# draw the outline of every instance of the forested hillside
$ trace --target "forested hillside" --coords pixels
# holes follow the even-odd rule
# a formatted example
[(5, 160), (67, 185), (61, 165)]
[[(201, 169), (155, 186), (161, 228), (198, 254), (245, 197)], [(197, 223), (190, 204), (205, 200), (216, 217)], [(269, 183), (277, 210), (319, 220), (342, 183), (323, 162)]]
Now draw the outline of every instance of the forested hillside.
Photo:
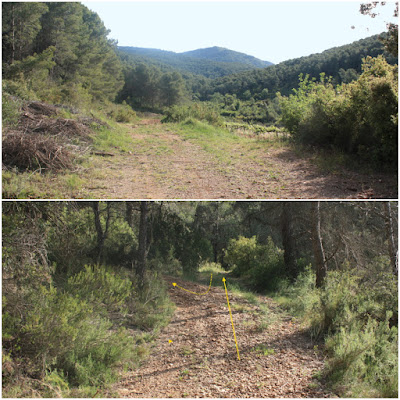
[(197, 58), (222, 62), (239, 63), (246, 64), (253, 67), (260, 68), (264, 68), (273, 65), (271, 62), (258, 59), (255, 57), (244, 54), (239, 52), (216, 46), (208, 48), (200, 49), (189, 51), (181, 53), (188, 56)]
[[(174, 364), (174, 368), (157, 361), (161, 372), (156, 376), (166, 397), (181, 397), (186, 391), (176, 392), (181, 380), (193, 397), (202, 393), (219, 397), (243, 395), (261, 397), (331, 393), (347, 397), (397, 397), (398, 295), (398, 207), (396, 202), (74, 202), (3, 202), (3, 324), (3, 397), (121, 397), (109, 388), (113, 381), (131, 397), (141, 386), (151, 398), (160, 394), (147, 384), (154, 374), (142, 374), (142, 378), (118, 384), (124, 371), (134, 371), (149, 354)], [(232, 338), (222, 279), (226, 279), (241, 356), (239, 361)], [(198, 350), (194, 341), (194, 320), (205, 335)], [(207, 378), (214, 367), (219, 381), (197, 381), (195, 371)], [(173, 291), (177, 318), (171, 328), (167, 326), (175, 308), (165, 290)], [(176, 282), (184, 289), (210, 291), (208, 296), (198, 296), (171, 285)], [(222, 362), (228, 378), (234, 370), (238, 377), (233, 383), (219, 374)], [(163, 326), (165, 331), (161, 344), (157, 338)], [(158, 354), (155, 345), (163, 347), (163, 354)], [(163, 382), (165, 372), (173, 381)], [(206, 288), (193, 285), (197, 281), (203, 282)], [(302, 385), (306, 375), (310, 386)], [(188, 306), (194, 315), (187, 317)], [(246, 378), (246, 370), (254, 371)]]
[(203, 76), (209, 78), (216, 78), (232, 74), (257, 68), (263, 68), (272, 64), (241, 53), (232, 51), (232, 50), (215, 47), (207, 49), (201, 49), (182, 53), (153, 49), (122, 46), (117, 48), (123, 56), (128, 55), (133, 63), (144, 61), (148, 63), (157, 65), (160, 67), (171, 67), (182, 73), (189, 73)]
[(321, 53), (286, 61), (261, 70), (255, 70), (217, 79), (216, 78), (202, 94), (204, 100), (215, 93), (235, 95), (240, 99), (248, 99), (248, 93), (256, 99), (263, 98), (274, 98), (277, 92), (287, 95), (291, 93), (292, 89), (298, 87), (300, 73), (318, 79), (321, 73), (332, 77), (336, 83), (348, 83), (356, 79), (361, 72), (362, 59), (368, 56), (374, 57), (383, 54), (390, 64), (397, 64), (397, 58), (384, 51), (384, 45), (376, 35), (347, 45), (330, 49)]
[(79, 3), (11, 3), (2, 3), (3, 58), (3, 91), (24, 98), (33, 98), (38, 97), (54, 103), (82, 103), (86, 100), (113, 100), (123, 84), (122, 66), (115, 52), (115, 43), (107, 38), (108, 32), (98, 15)]

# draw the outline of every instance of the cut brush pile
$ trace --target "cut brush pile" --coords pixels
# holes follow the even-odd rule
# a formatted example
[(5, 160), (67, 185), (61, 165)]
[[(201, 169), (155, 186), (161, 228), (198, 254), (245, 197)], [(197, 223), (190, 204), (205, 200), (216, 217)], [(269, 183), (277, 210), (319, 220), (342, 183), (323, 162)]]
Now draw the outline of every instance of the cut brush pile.
[(72, 169), (74, 159), (88, 151), (92, 140), (91, 135), (92, 131), (89, 126), (97, 121), (87, 119), (82, 121), (62, 118), (53, 118), (59, 115), (59, 107), (39, 102), (31, 102), (24, 105), (17, 126), (3, 133), (2, 154), (4, 167), (16, 167), (21, 170), (38, 170), (42, 171), (51, 170)]

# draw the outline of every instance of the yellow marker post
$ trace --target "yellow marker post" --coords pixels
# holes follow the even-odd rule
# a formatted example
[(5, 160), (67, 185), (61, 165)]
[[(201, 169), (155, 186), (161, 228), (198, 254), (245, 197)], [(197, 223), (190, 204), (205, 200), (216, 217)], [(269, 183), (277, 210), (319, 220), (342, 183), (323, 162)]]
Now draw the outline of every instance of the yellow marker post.
[(183, 290), (193, 294), (199, 295), (203, 295), (207, 294), (210, 290), (211, 288), (212, 278), (212, 274), (211, 274), (209, 287), (207, 291), (203, 293), (198, 293), (190, 291), (176, 284), (175, 282), (171, 284), (175, 287), (177, 287)]
[(238, 359), (240, 362), (240, 358), (239, 351), (237, 341), (234, 326), (233, 319), (229, 302), (228, 294), (226, 285), (226, 281), (225, 276), (222, 280), (224, 284), (226, 295), (228, 307), (230, 315), (232, 325), (233, 333), (234, 338), (236, 346)]

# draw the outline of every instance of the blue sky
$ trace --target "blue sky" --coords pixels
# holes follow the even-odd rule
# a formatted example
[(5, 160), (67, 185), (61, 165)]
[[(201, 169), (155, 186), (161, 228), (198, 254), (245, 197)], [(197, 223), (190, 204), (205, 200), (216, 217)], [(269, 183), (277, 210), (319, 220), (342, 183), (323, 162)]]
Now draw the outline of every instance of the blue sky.
[(286, 60), (321, 52), (332, 47), (343, 45), (385, 31), (385, 22), (392, 20), (391, 16), (394, 8), (394, 1), (379, 9), (382, 14), (375, 19), (359, 14), (360, 1), (257, 1), (166, 1), (148, 1), (86, 1), (82, 3), (98, 14), (111, 32), (109, 37), (118, 40), (119, 45), (154, 48), (179, 52), (215, 46), (220, 46), (252, 55), (258, 58), (276, 63)]

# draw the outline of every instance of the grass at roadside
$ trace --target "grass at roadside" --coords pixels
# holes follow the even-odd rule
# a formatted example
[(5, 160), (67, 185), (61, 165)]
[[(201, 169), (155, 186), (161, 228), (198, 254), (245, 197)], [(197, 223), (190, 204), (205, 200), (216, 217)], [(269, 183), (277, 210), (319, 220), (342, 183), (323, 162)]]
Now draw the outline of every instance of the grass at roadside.
[(178, 124), (173, 124), (176, 131), (184, 140), (188, 140), (201, 146), (202, 148), (220, 161), (227, 165), (245, 160), (259, 160), (260, 152), (265, 153), (271, 148), (278, 148), (283, 146), (287, 146), (288, 142), (287, 138), (271, 134), (268, 138), (252, 137), (242, 135), (223, 127), (216, 127), (200, 121), (190, 119)]
[[(129, 129), (126, 125), (117, 123), (103, 116), (104, 125), (99, 125), (93, 126), (90, 136), (91, 143), (88, 145), (86, 142), (84, 151), (80, 150), (77, 154), (73, 156), (72, 164), (72, 168), (54, 171), (50, 170), (44, 170), (39, 168), (34, 170), (24, 170), (14, 167), (10, 167), (3, 169), (2, 180), (2, 192), (3, 198), (15, 199), (28, 198), (86, 198), (90, 197), (90, 191), (84, 188), (90, 187), (90, 183), (97, 176), (102, 173), (101, 167), (93, 168), (96, 165), (94, 157), (99, 158), (96, 154), (105, 154), (105, 156), (112, 156), (112, 154), (121, 154), (131, 151), (133, 146), (133, 142), (129, 133)], [(70, 152), (72, 155), (74, 150), (74, 146), (72, 146)], [(65, 111), (61, 114), (63, 117), (67, 116)], [(80, 116), (75, 115), (74, 117), (77, 121)], [(95, 119), (100, 121), (100, 117)]]

